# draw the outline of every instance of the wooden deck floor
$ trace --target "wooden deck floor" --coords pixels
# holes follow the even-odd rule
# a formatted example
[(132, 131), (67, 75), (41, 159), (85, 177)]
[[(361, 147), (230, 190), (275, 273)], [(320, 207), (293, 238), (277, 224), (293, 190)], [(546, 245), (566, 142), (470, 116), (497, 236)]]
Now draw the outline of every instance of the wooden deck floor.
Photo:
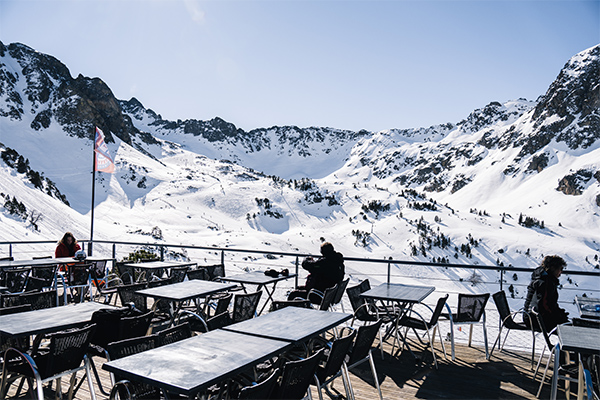
[[(534, 382), (530, 361), (527, 354), (512, 352), (495, 352), (489, 362), (485, 358), (485, 352), (483, 348), (458, 345), (456, 349), (456, 360), (444, 359), (440, 344), (436, 343), (436, 353), (438, 357), (439, 366), (437, 370), (433, 367), (431, 353), (418, 344), (411, 342), (411, 347), (419, 359), (415, 359), (407, 350), (396, 356), (390, 356), (391, 346), (385, 342), (383, 360), (379, 350), (374, 351), (376, 368), (384, 399), (534, 399), (539, 385), (540, 374)], [(368, 400), (377, 399), (377, 393), (368, 362), (351, 372), (351, 380), (357, 400)], [(87, 400), (91, 398), (86, 382), (76, 394), (76, 399)], [(105, 387), (110, 387), (110, 380), (108, 374), (100, 368), (101, 380)], [(333, 387), (341, 392), (345, 391), (340, 377), (334, 383)], [(550, 392), (549, 385), (545, 385), (540, 398), (549, 398)], [(558, 398), (565, 398), (564, 388), (560, 390)], [(96, 390), (97, 399), (107, 398)], [(15, 398), (15, 391), (11, 390), (8, 398)], [(100, 367), (103, 360), (98, 358), (95, 363)], [(54, 398), (53, 393), (47, 392), (47, 398)], [(313, 389), (313, 398), (318, 399), (317, 393)], [(22, 394), (21, 399), (28, 398)]]

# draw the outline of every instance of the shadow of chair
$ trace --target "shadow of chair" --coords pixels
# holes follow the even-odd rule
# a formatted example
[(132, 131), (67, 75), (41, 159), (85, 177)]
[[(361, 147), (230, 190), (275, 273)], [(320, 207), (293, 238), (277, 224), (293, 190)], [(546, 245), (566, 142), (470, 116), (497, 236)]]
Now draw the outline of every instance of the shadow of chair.
[(438, 324), (439, 318), (445, 306), (448, 295), (446, 295), (438, 299), (436, 306), (433, 310), (425, 304), (421, 304), (430, 311), (431, 315), (429, 320), (425, 320), (423, 316), (412, 308), (408, 309), (396, 323), (396, 332), (403, 326), (405, 329), (404, 338), (402, 348), (406, 345), (406, 336), (409, 329), (412, 329), (421, 344), (426, 344), (417, 331), (419, 330), (424, 331), (423, 336), (427, 335), (428, 339), (428, 344), (432, 352), (435, 368), (438, 368), (437, 358), (436, 358), (434, 346), (435, 331), (437, 330), (444, 354), (446, 358), (446, 352), (445, 347)]
[(77, 384), (76, 372), (85, 369), (91, 398), (95, 400), (94, 386), (92, 381), (89, 360), (86, 353), (91, 336), (95, 328), (94, 323), (87, 327), (54, 333), (46, 336), (49, 341), (48, 348), (33, 347), (30, 352), (26, 353), (13, 349), (6, 350), (6, 358), (20, 358), (21, 363), (5, 363), (2, 375), (2, 386), (0, 390), (0, 398), (4, 398), (11, 383), (18, 377), (26, 377), (29, 383), (29, 388), (33, 392), (34, 385), (38, 400), (44, 400), (43, 384), (57, 379), (57, 392), (62, 393), (61, 380), (63, 376), (71, 375), (69, 390), (69, 398), (73, 398)]
[(457, 325), (469, 325), (469, 333), (468, 346), (471, 347), (473, 329), (473, 325), (482, 322), (483, 336), (486, 355), (486, 359), (489, 359), (488, 345), (486, 323), (485, 307), (490, 296), (490, 293), (478, 294), (472, 294), (458, 293), (457, 313), (453, 313), (449, 305), (446, 303), (448, 314), (441, 314), (450, 320), (451, 348), (451, 352), (452, 360), (455, 361), (455, 340), (454, 327)]
[[(536, 333), (533, 327), (534, 325), (532, 318), (523, 308), (516, 311), (511, 312), (505, 292), (502, 290), (493, 294), (492, 297), (500, 316), (501, 321), (499, 331), (496, 339), (488, 355), (488, 360), (490, 359), (497, 344), (500, 351), (501, 351), (511, 330), (526, 331), (530, 331), (532, 335), (531, 366), (532, 370), (535, 360), (535, 351)], [(523, 320), (528, 319), (529, 321), (529, 326), (523, 322), (516, 322), (513, 317), (519, 314), (522, 315)], [(507, 329), (503, 342), (501, 339), (502, 329)]]

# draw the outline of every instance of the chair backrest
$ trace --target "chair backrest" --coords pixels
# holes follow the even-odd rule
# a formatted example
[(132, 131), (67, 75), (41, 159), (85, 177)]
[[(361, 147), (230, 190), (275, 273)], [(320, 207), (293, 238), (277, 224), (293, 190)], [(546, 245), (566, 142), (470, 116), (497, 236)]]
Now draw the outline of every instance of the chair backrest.
[(229, 305), (230, 304), (234, 294), (228, 293), (221, 296), (217, 299), (217, 304), (216, 306), (214, 315), (217, 315), (228, 311)]
[(115, 268), (118, 274), (122, 281), (126, 283), (133, 284), (135, 281), (135, 272), (133, 267), (127, 266), (126, 267), (126, 262), (116, 262), (115, 264)]
[(337, 284), (338, 288), (336, 292), (335, 296), (333, 300), (332, 305), (339, 304), (344, 294), (349, 283), (349, 278), (347, 279), (342, 281)]
[(27, 280), (31, 270), (31, 268), (17, 268), (4, 271), (4, 285), (8, 288), (8, 292), (15, 293), (21, 292), (25, 290)]
[(270, 310), (271, 312), (290, 306), (294, 307), (307, 308), (312, 308), (312, 304), (310, 300), (304, 299), (297, 299), (293, 300), (279, 300), (271, 302)]
[(296, 361), (290, 361), (286, 362), (283, 368), (281, 381), (279, 385), (275, 390), (274, 399), (285, 399), (296, 400), (303, 399), (315, 374), (316, 369), (324, 353), (324, 349), (321, 349), (310, 357)]
[(267, 399), (271, 398), (272, 392), (276, 386), (278, 377), (280, 373), (280, 369), (276, 368), (269, 376), (260, 382), (255, 385), (247, 386), (241, 389), (237, 398), (240, 399)]
[(197, 279), (198, 280), (209, 280), (208, 277), (208, 273), (206, 269), (202, 268), (199, 268), (191, 270), (191, 269), (186, 272), (186, 274), (189, 280)]
[(185, 339), (192, 337), (192, 333), (191, 328), (189, 323), (185, 322), (186, 323), (179, 324), (158, 332), (158, 346), (161, 346), (169, 344)]
[(75, 369), (80, 366), (86, 353), (92, 335), (95, 329), (95, 324), (91, 324), (83, 328), (64, 331), (48, 335), (50, 340), (49, 351), (47, 362), (39, 365), (41, 378), (52, 376), (61, 372)]
[(27, 282), (27, 287), (26, 291), (35, 290), (40, 290), (46, 287), (52, 287), (54, 283), (56, 272), (58, 265), (53, 265), (45, 267), (37, 267), (32, 269), (31, 273)]
[(208, 280), (216, 280), (222, 277), (225, 277), (225, 269), (223, 264), (216, 264), (214, 265), (202, 266), (206, 271), (208, 276)]
[(173, 283), (183, 282), (186, 276), (186, 272), (188, 271), (190, 267), (188, 266), (183, 266), (181, 267), (175, 267), (171, 268), (170, 273), (170, 279), (171, 277)]
[(149, 311), (143, 314), (135, 316), (121, 318), (119, 326), (119, 338), (126, 339), (146, 335), (151, 323), (154, 313), (153, 311)]
[(430, 320), (429, 323), (430, 326), (437, 324), (439, 318), (444, 308), (446, 301), (449, 296), (447, 294), (444, 296), (439, 298), (436, 305), (435, 309), (434, 309)]
[[(142, 336), (119, 341), (108, 344), (107, 349), (110, 360), (114, 360), (155, 348), (158, 344), (158, 340), (156, 335), (150, 335), (148, 336)], [(139, 398), (156, 399), (160, 398), (160, 389), (154, 387), (149, 385), (137, 382), (131, 382), (133, 387), (134, 394), (134, 398)], [(124, 378), (115, 373), (114, 377), (116, 382), (120, 381)]]
[(356, 339), (349, 358), (348, 365), (353, 365), (363, 360), (367, 357), (384, 320), (380, 319), (373, 324), (360, 326), (357, 331)]
[(161, 286), (168, 285), (172, 283), (174, 283), (172, 278), (170, 276), (169, 278), (159, 279), (154, 279), (150, 281), (147, 282), (147, 286), (148, 288), (152, 288)]
[(19, 304), (29, 304), (32, 310), (36, 310), (54, 307), (58, 306), (57, 305), (57, 290), (56, 289), (52, 290), (39, 292), (28, 293), (24, 293), (19, 296)]
[(340, 338), (333, 341), (324, 366), (317, 369), (317, 375), (321, 383), (325, 381), (327, 378), (337, 374), (341, 369), (343, 363), (353, 344), (353, 342), (357, 334), (357, 330), (353, 329), (350, 333)]
[(506, 293), (502, 290), (497, 292), (492, 295), (493, 299), (500, 316), (501, 320), (504, 321), (510, 319), (512, 320), (510, 307), (507, 300)]
[(234, 297), (234, 302), (232, 314), (232, 320), (234, 323), (246, 320), (254, 317), (255, 313), (257, 309), (260, 298), (262, 294), (262, 290), (252, 293), (236, 294)]
[(67, 281), (69, 286), (85, 285), (89, 283), (90, 279), (90, 268), (92, 267), (92, 263), (87, 263), (83, 264), (74, 264), (67, 267), (68, 268)]
[[(30, 346), (30, 340), (28, 336), (24, 337), (14, 338), (9, 338), (4, 336), (0, 334), (0, 360), (3, 358), (3, 354), (5, 350), (11, 347), (19, 350), (24, 351), (28, 350)], [(10, 307), (0, 308), (0, 315), (5, 315), (14, 314), (31, 310), (31, 305), (27, 304), (12, 306)], [(3, 363), (0, 361), (0, 367)]]
[(335, 286), (325, 289), (323, 296), (323, 297), (319, 306), (319, 310), (328, 311), (331, 306), (338, 290), (338, 285), (336, 284)]
[(135, 284), (124, 285), (117, 287), (117, 292), (122, 305), (124, 306), (130, 303), (134, 304), (136, 308), (142, 311), (147, 311), (147, 301), (146, 297), (134, 292), (146, 288), (147, 284), (145, 283), (137, 283)]
[(101, 260), (99, 261), (95, 261), (91, 263), (90, 268), (90, 273), (92, 277), (92, 279), (100, 280), (106, 277), (107, 273), (107, 269), (106, 267), (107, 261), (105, 260)]
[(120, 336), (121, 332), (120, 325), (123, 318), (138, 316), (144, 314), (140, 311), (129, 307), (122, 307), (120, 308), (111, 308), (101, 309), (92, 313), (91, 322), (96, 324), (96, 329), (92, 337), (90, 342), (105, 349), (108, 343), (115, 342), (126, 338)]
[(209, 331), (222, 328), (232, 323), (231, 317), (227, 311), (224, 312), (216, 315), (212, 317), (207, 319), (206, 323)]
[(367, 302), (366, 300), (360, 297), (360, 294), (370, 289), (370, 283), (368, 279), (362, 280), (362, 282), (355, 286), (349, 287), (345, 290), (348, 296), (353, 310), (355, 312), (360, 309), (367, 313), (366, 307), (360, 307)]
[(490, 293), (478, 294), (469, 294), (459, 293), (458, 298), (458, 306), (456, 322), (479, 322), (485, 310), (485, 307), (490, 296)]

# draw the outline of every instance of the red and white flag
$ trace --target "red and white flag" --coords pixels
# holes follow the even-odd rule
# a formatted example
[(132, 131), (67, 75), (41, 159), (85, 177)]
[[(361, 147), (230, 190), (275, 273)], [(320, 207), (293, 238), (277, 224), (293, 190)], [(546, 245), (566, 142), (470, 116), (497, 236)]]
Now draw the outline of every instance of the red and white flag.
[(114, 163), (109, 153), (109, 150), (105, 142), (103, 132), (96, 126), (95, 141), (95, 146), (94, 150), (95, 154), (95, 170), (98, 171), (110, 173), (114, 173), (115, 169)]

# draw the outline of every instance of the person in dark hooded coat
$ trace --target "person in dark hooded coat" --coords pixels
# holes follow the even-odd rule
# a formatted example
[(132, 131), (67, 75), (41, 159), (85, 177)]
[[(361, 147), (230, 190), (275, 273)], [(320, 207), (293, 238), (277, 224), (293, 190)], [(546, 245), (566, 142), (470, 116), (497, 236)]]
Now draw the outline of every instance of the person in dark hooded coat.
[[(288, 300), (292, 300), (298, 298), (302, 298), (306, 299), (310, 290), (315, 289), (323, 292), (328, 288), (333, 287), (344, 279), (345, 269), (343, 255), (335, 251), (333, 245), (328, 242), (324, 242), (321, 246), (320, 251), (323, 256), (316, 259), (309, 257), (302, 262), (302, 267), (310, 273), (307, 278), (306, 282), (304, 286), (300, 286), (289, 294)], [(313, 303), (318, 304), (322, 299), (318, 296), (310, 296), (309, 300)]]
[[(551, 255), (544, 258), (540, 266), (533, 271), (528, 289), (524, 307), (525, 311), (531, 313), (532, 310), (538, 313), (548, 333), (558, 325), (569, 321), (567, 312), (558, 306), (558, 294), (559, 278), (566, 265), (565, 260), (559, 256), (555, 255)], [(532, 316), (534, 327), (539, 330), (537, 320)], [(529, 325), (529, 320), (525, 317), (525, 323)]]

